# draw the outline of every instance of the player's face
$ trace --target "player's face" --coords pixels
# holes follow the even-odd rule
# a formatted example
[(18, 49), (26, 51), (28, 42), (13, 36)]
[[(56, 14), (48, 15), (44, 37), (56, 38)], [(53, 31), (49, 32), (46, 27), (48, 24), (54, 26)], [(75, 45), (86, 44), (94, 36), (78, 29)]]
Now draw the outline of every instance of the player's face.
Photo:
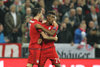
[(47, 18), (47, 22), (48, 20), (49, 24), (52, 24), (55, 19), (55, 15), (48, 15)]
[(42, 10), (39, 14), (39, 18), (40, 17), (43, 15), (42, 12)]

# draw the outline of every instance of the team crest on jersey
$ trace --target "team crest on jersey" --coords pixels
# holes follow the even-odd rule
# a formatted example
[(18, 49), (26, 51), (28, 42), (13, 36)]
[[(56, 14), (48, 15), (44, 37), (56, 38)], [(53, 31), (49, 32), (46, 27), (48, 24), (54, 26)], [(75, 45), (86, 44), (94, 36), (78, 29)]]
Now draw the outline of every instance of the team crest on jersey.
[(31, 20), (30, 23), (34, 23), (35, 22)]
[(56, 27), (53, 27), (54, 30), (56, 30)]
[(50, 30), (51, 28), (52, 27), (47, 28)]

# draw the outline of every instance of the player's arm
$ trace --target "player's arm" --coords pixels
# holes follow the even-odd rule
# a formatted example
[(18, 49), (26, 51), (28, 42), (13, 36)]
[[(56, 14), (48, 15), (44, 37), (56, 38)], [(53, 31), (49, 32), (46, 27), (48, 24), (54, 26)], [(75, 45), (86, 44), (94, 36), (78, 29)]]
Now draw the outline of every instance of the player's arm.
[[(50, 30), (45, 29), (44, 27), (39, 24), (37, 24), (36, 23), (35, 28), (42, 29), (42, 30), (50, 35), (54, 35), (56, 32), (54, 29)], [(55, 21), (53, 24), (56, 29), (58, 25)]]
[(49, 36), (43, 32), (39, 33), (42, 35), (43, 39), (49, 40), (53, 40), (57, 41), (58, 39), (58, 37), (56, 35), (55, 37)]

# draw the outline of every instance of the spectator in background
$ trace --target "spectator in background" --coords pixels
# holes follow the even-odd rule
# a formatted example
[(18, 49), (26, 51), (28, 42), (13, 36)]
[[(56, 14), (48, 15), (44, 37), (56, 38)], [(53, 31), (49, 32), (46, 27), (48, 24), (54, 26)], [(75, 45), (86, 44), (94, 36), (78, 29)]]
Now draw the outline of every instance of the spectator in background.
[(67, 11), (63, 18), (67, 16), (69, 19), (70, 23), (72, 26), (72, 28), (76, 20), (76, 10), (74, 9), (70, 9), (70, 12), (68, 14)]
[[(87, 30), (87, 43), (93, 47), (98, 46), (99, 43), (100, 45), (100, 32), (95, 26), (94, 22), (92, 21), (90, 21), (89, 24), (89, 28)], [(96, 48), (95, 51), (95, 56), (96, 58), (100, 58), (100, 54), (98, 53), (100, 53), (100, 49)], [(99, 32), (99, 36), (98, 34)]]
[(31, 18), (32, 16), (32, 9), (30, 7), (26, 8), (26, 9), (25, 13), (26, 12), (24, 16), (22, 17), (23, 19), (22, 23), (26, 21), (23, 21), (26, 19), (26, 15), (27, 16)]
[(74, 37), (74, 43), (77, 44), (82, 44), (83, 46), (83, 41), (85, 44), (86, 40), (86, 25), (85, 21), (82, 21), (79, 28), (75, 30)]
[(13, 4), (14, 0), (3, 0), (7, 2), (4, 2), (5, 6), (9, 7), (8, 8)]
[(20, 7), (22, 4), (21, 0), (14, 0), (14, 3), (13, 3), (16, 7), (16, 11), (18, 12), (20, 8)]
[(9, 42), (9, 40), (5, 40), (4, 37), (4, 35), (2, 31), (3, 31), (3, 26), (0, 22), (0, 43), (5, 43)]
[(63, 22), (61, 23), (60, 28), (58, 35), (58, 43), (71, 43), (73, 39), (72, 32), (72, 27), (70, 23), (69, 22), (69, 18), (67, 17), (65, 17)]
[(60, 18), (59, 17), (60, 15), (58, 11), (59, 5), (59, 1), (58, 0), (54, 0), (53, 4), (52, 5), (52, 9), (56, 15), (57, 19), (58, 22)]
[(77, 4), (75, 8), (80, 7), (82, 8), (83, 15), (85, 12), (84, 13), (85, 10), (86, 0), (77, 0)]
[(97, 28), (100, 24), (99, 21), (100, 23), (100, 18), (99, 20), (100, 16), (98, 14), (98, 12), (97, 14), (94, 6), (91, 6), (90, 10), (92, 11), (87, 15), (86, 16), (85, 18), (87, 26), (88, 26), (88, 25), (90, 21), (94, 21), (95, 28), (96, 26)]
[(45, 9), (46, 13), (51, 10), (53, 2), (55, 1), (53, 0), (44, 0)]
[(52, 3), (52, 8), (54, 11), (55, 9), (57, 13), (58, 12), (58, 8), (59, 2), (58, 0), (54, 0), (53, 5)]
[(31, 0), (31, 2), (34, 6), (34, 8), (37, 8), (41, 7), (38, 1), (34, 0)]
[(59, 13), (61, 14), (60, 19), (61, 17), (61, 22), (65, 13), (70, 11), (70, 0), (65, 0), (64, 4), (59, 6)]
[(26, 7), (26, 16), (32, 17), (32, 10), (29, 6), (27, 9)]
[(39, 4), (43, 9), (44, 7), (45, 9), (44, 0), (38, 0)]
[(74, 29), (78, 28), (80, 24), (84, 18), (84, 15), (82, 13), (82, 8), (81, 7), (77, 7), (76, 10), (76, 18), (74, 26)]
[(100, 12), (100, 0), (96, 0), (95, 4), (97, 5), (95, 5), (98, 10), (97, 11), (99, 14)]
[(83, 7), (84, 5), (84, 0), (77, 0), (77, 6), (75, 7)]
[(76, 22), (81, 23), (81, 22), (84, 18), (84, 15), (82, 13), (82, 8), (81, 7), (77, 7), (76, 10)]
[(29, 22), (32, 18), (32, 10), (29, 6), (27, 9), (26, 7), (26, 13), (23, 18), (24, 18), (23, 21), (21, 29), (22, 31), (22, 43), (28, 43), (30, 38), (29, 37), (29, 25), (30, 27)]
[(95, 46), (93, 45), (97, 44), (98, 40), (97, 33), (97, 27), (96, 29), (95, 25), (93, 21), (90, 21), (88, 25), (90, 26), (87, 28), (87, 43), (91, 45), (91, 46)]
[(22, 6), (22, 13), (25, 14), (26, 12), (26, 8), (31, 7), (29, 8), (34, 8), (34, 5), (29, 1), (31, 0), (26, 0), (24, 4)]
[(77, 4), (77, 0), (72, 0), (72, 4), (73, 2), (75, 6)]
[(3, 0), (0, 0), (0, 23), (3, 24), (3, 27), (5, 23), (4, 22), (4, 18), (7, 11), (9, 10), (8, 7), (5, 6)]
[(10, 8), (10, 12), (8, 12), (5, 16), (5, 20), (6, 30), (7, 36), (11, 39), (9, 40), (13, 43), (17, 43), (19, 35), (21, 35), (21, 19), (19, 14), (17, 13), (16, 12), (16, 6), (15, 5), (11, 5)]
[(31, 19), (31, 17), (30, 16), (26, 16), (25, 19), (25, 21), (22, 25), (22, 29), (21, 27), (22, 31), (22, 43), (29, 43), (29, 38), (30, 40), (29, 35), (29, 22)]

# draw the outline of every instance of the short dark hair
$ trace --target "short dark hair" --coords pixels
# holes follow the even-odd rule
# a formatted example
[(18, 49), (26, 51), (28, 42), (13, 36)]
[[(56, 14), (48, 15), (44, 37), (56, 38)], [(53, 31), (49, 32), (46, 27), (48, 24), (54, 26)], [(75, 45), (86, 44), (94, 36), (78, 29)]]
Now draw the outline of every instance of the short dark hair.
[(33, 16), (35, 16), (39, 13), (41, 13), (42, 9), (40, 8), (33, 8), (32, 11)]
[(52, 11), (48, 11), (47, 13), (47, 17), (49, 15), (57, 15)]

